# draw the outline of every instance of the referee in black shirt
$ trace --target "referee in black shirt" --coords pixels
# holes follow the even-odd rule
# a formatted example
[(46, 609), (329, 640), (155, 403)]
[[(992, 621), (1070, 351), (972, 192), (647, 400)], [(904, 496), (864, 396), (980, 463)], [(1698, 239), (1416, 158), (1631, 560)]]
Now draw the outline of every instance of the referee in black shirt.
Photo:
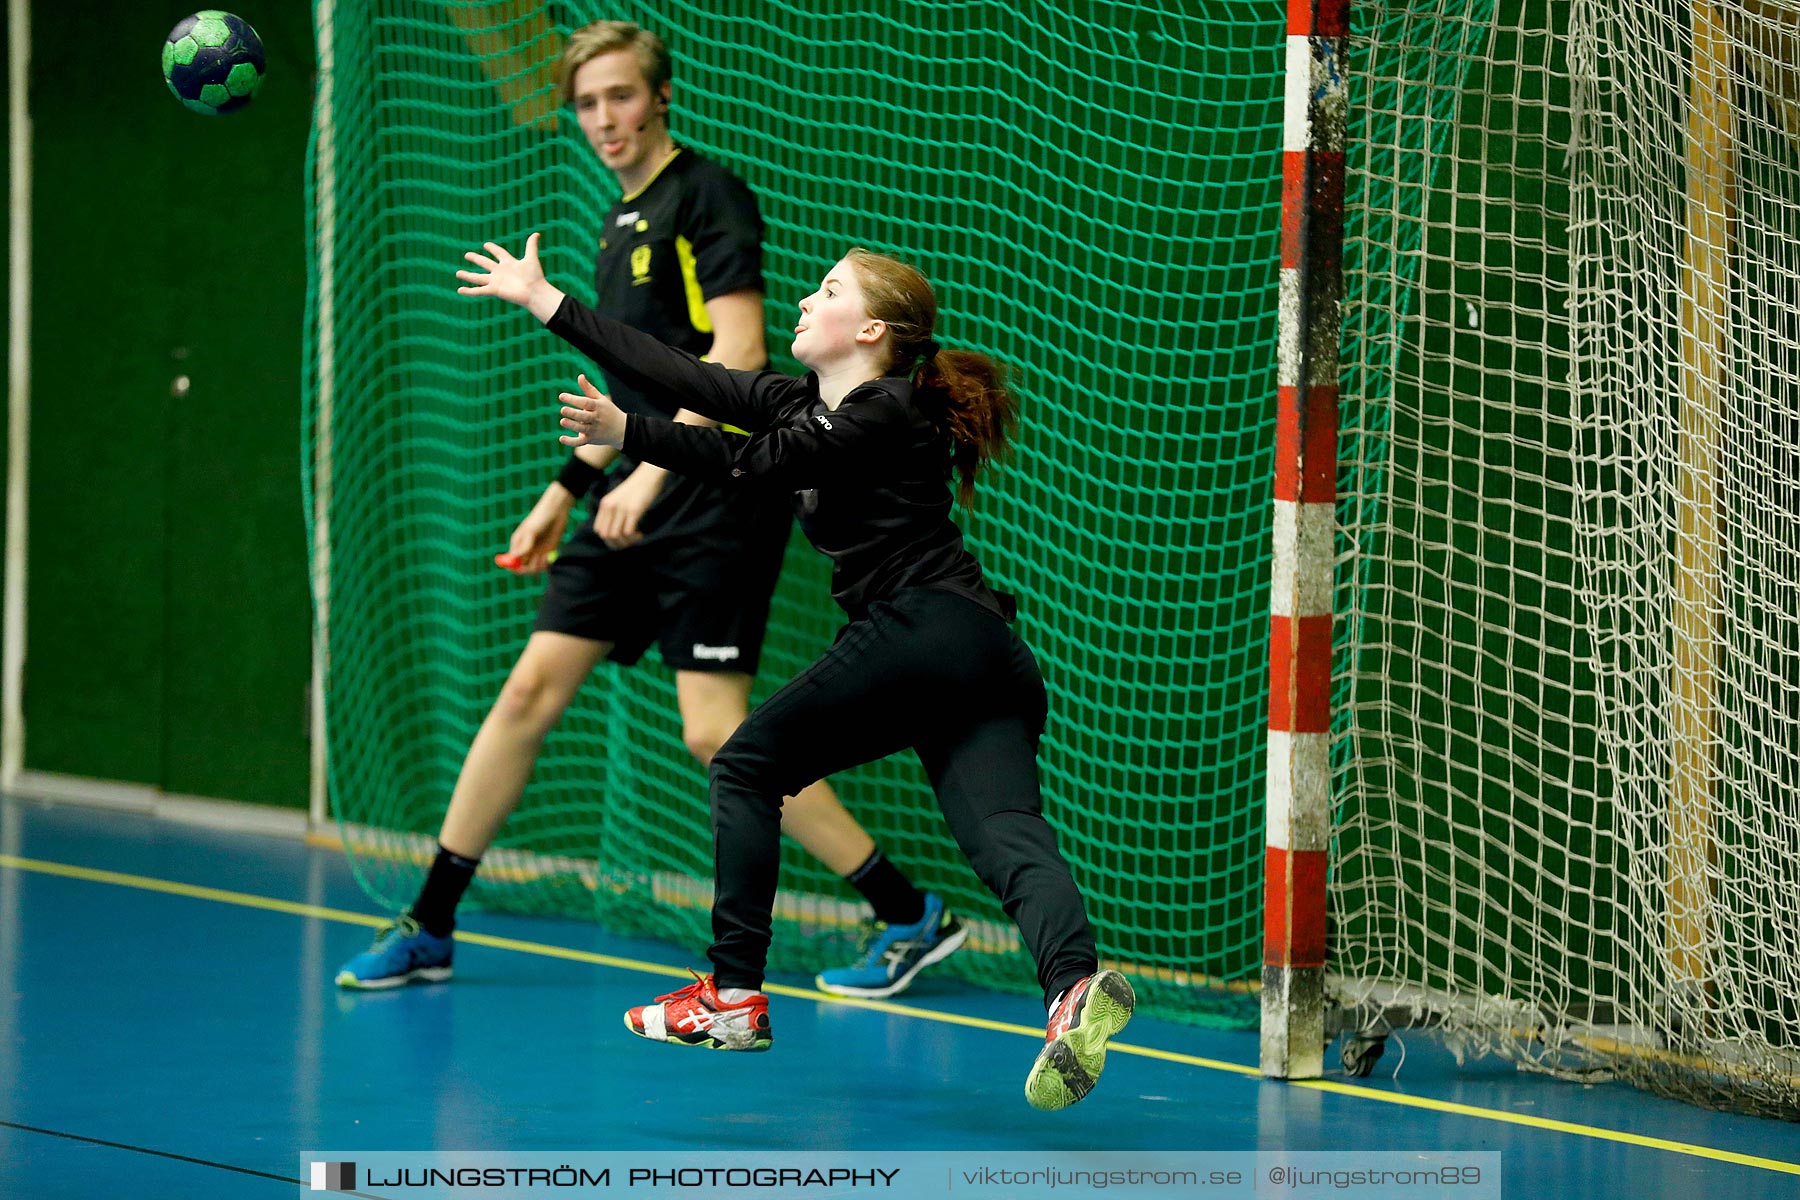
[[(512, 569), (549, 576), (533, 634), (468, 753), (439, 836), (439, 851), (414, 905), (336, 975), (345, 988), (381, 988), (450, 977), (455, 909), (488, 847), (520, 799), (545, 737), (601, 660), (629, 666), (654, 642), (676, 677), (685, 744), (704, 765), (745, 718), (773, 591), (793, 520), (785, 498), (732, 496), (716, 482), (680, 475), (604, 446), (579, 448), (510, 539)], [(660, 38), (629, 23), (602, 21), (572, 33), (560, 62), (559, 81), (587, 141), (619, 182), (623, 198), (608, 211), (597, 241), (596, 288), (599, 308), (658, 342), (736, 369), (765, 366), (761, 218), (751, 192), (731, 172), (673, 141), (667, 120), (672, 93), (670, 55)], [(916, 890), (841, 806), (822, 776), (796, 784), (785, 810), (784, 830), (870, 900), (877, 924), (858, 962), (822, 973), (819, 986), (845, 995), (886, 996), (905, 988), (918, 970), (956, 950), (968, 933), (937, 896)], [(612, 400), (627, 411), (707, 429), (714, 422), (679, 407), (667, 392), (615, 375)], [(562, 546), (570, 510), (584, 496), (593, 498), (594, 517)]]
[(976, 872), (1016, 922), (1036, 963), (1048, 1010), (1047, 1039), (1025, 1082), (1026, 1097), (1035, 1108), (1059, 1109), (1087, 1095), (1104, 1065), (1107, 1043), (1128, 1021), (1135, 997), (1123, 974), (1101, 969), (1081, 897), (1042, 813), (1035, 753), (1046, 715), (1046, 694), (1035, 658), (1010, 627), (1012, 603), (989, 588), (951, 515), (951, 474), (967, 504), (982, 466), (1004, 451), (1017, 406), (999, 365), (978, 352), (942, 349), (933, 338), (937, 308), (930, 285), (916, 270), (885, 256), (853, 249), (801, 304), (792, 353), (810, 371), (804, 378), (727, 369), (665, 346), (570, 299), (544, 279), (534, 233), (519, 259), (493, 243), (464, 257), (478, 269), (458, 271), (463, 294), (492, 295), (522, 306), (621, 380), (678, 397), (685, 406), (750, 431), (745, 437), (619, 409), (582, 377), (583, 396), (564, 394), (565, 442), (617, 446), (634, 456), (727, 486), (746, 499), (769, 492), (799, 493), (802, 527), (834, 564), (832, 591), (850, 619), (825, 655), (758, 707), (715, 758), (710, 775), (716, 862), (712, 975), (625, 1014), (629, 1029), (647, 1038), (737, 1050), (764, 1049), (772, 1042), (766, 997), (760, 993), (776, 889), (782, 797), (799, 783), (912, 748), (922, 762), (951, 831)]

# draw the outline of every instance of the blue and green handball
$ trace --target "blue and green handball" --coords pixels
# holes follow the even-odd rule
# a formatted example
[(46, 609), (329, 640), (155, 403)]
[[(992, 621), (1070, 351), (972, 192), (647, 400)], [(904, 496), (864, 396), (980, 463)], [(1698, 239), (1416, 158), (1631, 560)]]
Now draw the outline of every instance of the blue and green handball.
[(181, 20), (170, 32), (162, 51), (163, 74), (172, 93), (189, 109), (207, 115), (221, 115), (242, 108), (253, 99), (262, 82), (265, 64), (264, 48), (254, 29), (237, 15), (217, 10), (203, 10)]

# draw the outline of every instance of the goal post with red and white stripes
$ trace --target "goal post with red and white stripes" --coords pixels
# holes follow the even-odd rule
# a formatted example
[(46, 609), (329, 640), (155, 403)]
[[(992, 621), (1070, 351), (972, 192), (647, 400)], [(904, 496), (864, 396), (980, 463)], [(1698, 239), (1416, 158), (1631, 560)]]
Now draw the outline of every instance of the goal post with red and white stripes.
[(1271, 620), (1262, 1070), (1273, 1077), (1318, 1076), (1323, 1048), (1326, 876), (1331, 777), (1329, 762), (1336, 465), (1339, 389), (1346, 87), (1342, 68), (1347, 0), (1289, 0), (1285, 97)]

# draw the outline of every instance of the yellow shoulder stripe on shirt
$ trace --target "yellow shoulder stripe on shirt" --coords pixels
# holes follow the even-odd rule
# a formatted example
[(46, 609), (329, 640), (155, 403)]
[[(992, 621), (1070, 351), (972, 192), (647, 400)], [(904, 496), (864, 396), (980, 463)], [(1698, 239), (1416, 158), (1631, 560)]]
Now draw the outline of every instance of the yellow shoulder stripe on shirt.
[(705, 306), (705, 301), (697, 275), (697, 266), (691, 242), (683, 236), (678, 236), (675, 245), (687, 299), (690, 321), (696, 331), (703, 333), (713, 333), (713, 327)]

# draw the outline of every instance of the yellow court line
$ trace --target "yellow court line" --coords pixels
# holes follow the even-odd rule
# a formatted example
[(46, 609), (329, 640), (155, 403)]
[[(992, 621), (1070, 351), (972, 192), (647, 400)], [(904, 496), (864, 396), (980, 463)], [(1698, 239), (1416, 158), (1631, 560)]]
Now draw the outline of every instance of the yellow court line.
[[(1286, 1085), (1404, 1106), (1610, 1141), (1800, 1176), (1800, 1164), (1587, 1125), (1322, 1080), (1288, 1080)], [(0, 854), (0, 867), (131, 888), (368, 927), (384, 925), (386, 918), (160, 879)], [(911, 1007), (886, 1001), (834, 997), (818, 991), (768, 984), (764, 992), (822, 1003), (839, 1004), (907, 1017), (1040, 1039), (1044, 1033), (1039, 1028)], [(458, 931), (459, 942), (655, 975), (685, 977), (687, 969), (541, 943)], [(1110, 1043), (1110, 1051), (1258, 1078), (1262, 1075), (1257, 1067), (1123, 1043)]]
[(1791, 1174), (1800, 1176), (1800, 1164), (1598, 1127), (1408, 1095), (1323, 1080), (1292, 1080), (1289, 1085), (1412, 1107), (1579, 1135)]
[(373, 927), (385, 924), (384, 918), (225, 890), (173, 882), (135, 875), (0, 854), (0, 867), (187, 897)]
[[(1045, 1035), (1042, 1027), (1034, 1027), (912, 1007), (887, 1001), (840, 997), (814, 990), (765, 984), (764, 993), (784, 995), (829, 1004), (835, 1004), (973, 1028), (1026, 1036), (1041, 1041)], [(1108, 1042), (1108, 1049), (1112, 1052), (1157, 1059), (1222, 1071), (1260, 1077), (1259, 1069), (1229, 1062), (1118, 1042)]]

